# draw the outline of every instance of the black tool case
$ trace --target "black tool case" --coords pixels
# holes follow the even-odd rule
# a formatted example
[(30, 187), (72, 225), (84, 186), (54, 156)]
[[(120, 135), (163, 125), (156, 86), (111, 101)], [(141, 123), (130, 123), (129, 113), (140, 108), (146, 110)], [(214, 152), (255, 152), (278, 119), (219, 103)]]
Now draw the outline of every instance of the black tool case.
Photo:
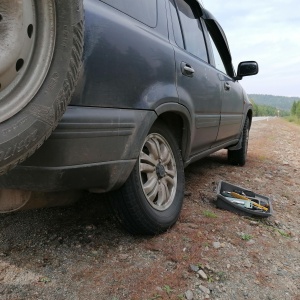
[[(265, 218), (271, 216), (273, 213), (272, 203), (268, 197), (260, 195), (248, 189), (238, 186), (222, 181), (220, 181), (218, 185), (217, 192), (217, 207), (223, 209), (228, 210), (241, 215), (262, 217)], [(228, 198), (221, 194), (227, 192), (235, 192), (238, 191), (243, 191), (247, 197), (248, 195), (250, 199), (253, 200), (259, 204), (268, 206), (268, 211), (263, 211), (258, 209), (252, 208), (246, 208), (239, 204), (232, 203)]]

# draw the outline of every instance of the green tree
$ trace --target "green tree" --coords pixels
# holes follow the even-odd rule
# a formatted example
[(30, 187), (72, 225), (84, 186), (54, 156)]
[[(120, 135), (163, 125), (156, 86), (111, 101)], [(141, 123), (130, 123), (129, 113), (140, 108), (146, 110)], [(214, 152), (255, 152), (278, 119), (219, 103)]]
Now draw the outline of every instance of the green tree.
[(292, 105), (291, 111), (291, 115), (296, 115), (297, 103), (299, 102), (294, 101)]
[[(254, 117), (261, 116), (277, 116), (278, 114), (278, 108), (272, 106), (264, 105), (259, 105), (255, 103), (253, 99), (250, 99), (251, 102), (253, 106), (253, 115)], [(288, 110), (284, 110), (280, 109), (280, 113), (279, 114), (281, 117), (290, 115), (290, 113)]]
[(299, 120), (300, 118), (300, 101), (298, 101), (296, 107), (296, 115)]
[(253, 108), (253, 115), (254, 117), (259, 116), (259, 110), (258, 106), (254, 101), (253, 99), (250, 99), (251, 104), (252, 102)]

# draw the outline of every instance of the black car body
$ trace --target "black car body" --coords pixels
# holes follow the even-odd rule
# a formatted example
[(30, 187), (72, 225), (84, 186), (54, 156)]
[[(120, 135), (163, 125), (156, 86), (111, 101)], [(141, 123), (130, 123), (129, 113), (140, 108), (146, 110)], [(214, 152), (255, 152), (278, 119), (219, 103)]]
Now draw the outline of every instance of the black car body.
[(121, 0), (84, 0), (85, 23), (84, 64), (71, 102), (58, 126), (49, 139), (35, 154), (11, 171), (0, 178), (0, 188), (20, 189), (40, 191), (52, 191), (74, 189), (85, 189), (96, 192), (106, 192), (120, 188), (128, 179), (138, 159), (146, 137), (155, 122), (160, 121), (172, 132), (179, 146), (184, 166), (220, 149), (227, 148), (234, 153), (242, 147), (243, 129), (247, 120), (250, 128), (252, 117), (252, 106), (238, 81), (243, 76), (257, 74), (258, 68), (255, 62), (245, 62), (241, 64), (236, 75), (225, 35), (215, 18), (196, 1), (170, 0)]

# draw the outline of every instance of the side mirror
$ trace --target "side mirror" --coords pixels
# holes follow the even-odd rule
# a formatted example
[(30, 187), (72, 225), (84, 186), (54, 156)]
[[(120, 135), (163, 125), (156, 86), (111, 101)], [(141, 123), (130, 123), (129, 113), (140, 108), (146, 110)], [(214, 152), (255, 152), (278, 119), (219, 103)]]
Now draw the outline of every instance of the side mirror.
[(247, 61), (239, 63), (237, 72), (237, 76), (233, 79), (240, 80), (245, 76), (257, 75), (255, 74), (257, 74), (259, 70), (257, 62), (253, 61)]

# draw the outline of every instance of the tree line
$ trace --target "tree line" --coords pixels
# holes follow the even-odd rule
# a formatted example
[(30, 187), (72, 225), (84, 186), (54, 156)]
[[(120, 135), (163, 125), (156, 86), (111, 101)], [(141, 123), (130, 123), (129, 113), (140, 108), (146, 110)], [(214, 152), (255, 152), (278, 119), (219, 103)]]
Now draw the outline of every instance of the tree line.
[(255, 103), (253, 99), (250, 99), (251, 102), (253, 106), (253, 115), (254, 117), (259, 116), (279, 116), (281, 117), (290, 115), (290, 112), (285, 110), (279, 109), (278, 108), (266, 105), (260, 105)]
[(256, 104), (261, 105), (265, 105), (277, 108), (277, 109), (286, 111), (290, 111), (291, 108), (294, 101), (298, 101), (300, 97), (294, 97), (278, 96), (262, 94), (248, 94), (249, 99), (252, 99)]

